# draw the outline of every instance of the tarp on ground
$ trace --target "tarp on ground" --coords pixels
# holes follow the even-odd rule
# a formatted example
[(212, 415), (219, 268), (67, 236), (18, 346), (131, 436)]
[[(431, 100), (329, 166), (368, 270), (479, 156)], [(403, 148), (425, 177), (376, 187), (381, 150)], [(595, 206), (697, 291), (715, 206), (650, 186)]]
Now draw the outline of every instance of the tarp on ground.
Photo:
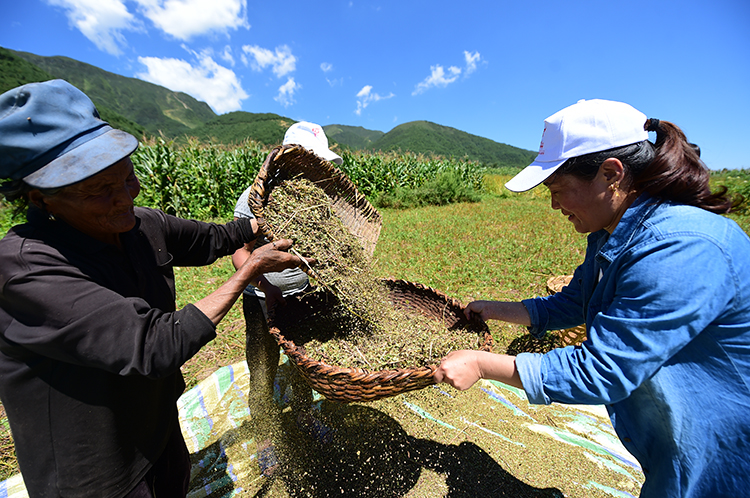
[[(183, 395), (178, 402), (183, 434), (193, 457), (190, 498), (246, 496), (318, 496), (429, 497), (433, 496), (596, 497), (637, 497), (644, 477), (638, 464), (618, 441), (603, 407), (529, 404), (523, 391), (496, 382), (482, 381), (466, 392), (441, 385), (369, 403), (342, 404), (329, 402), (317, 396), (313, 407), (315, 415), (331, 432), (333, 439), (325, 441), (300, 429), (289, 405), (292, 394), (289, 379), (293, 368), (283, 356), (275, 381), (275, 399), (282, 410), (278, 422), (279, 436), (273, 451), (280, 465), (271, 477), (261, 476), (256, 442), (249, 427), (253, 417), (248, 408), (249, 374), (245, 361), (221, 368)], [(0, 497), (27, 498), (20, 474), (0, 483)]]

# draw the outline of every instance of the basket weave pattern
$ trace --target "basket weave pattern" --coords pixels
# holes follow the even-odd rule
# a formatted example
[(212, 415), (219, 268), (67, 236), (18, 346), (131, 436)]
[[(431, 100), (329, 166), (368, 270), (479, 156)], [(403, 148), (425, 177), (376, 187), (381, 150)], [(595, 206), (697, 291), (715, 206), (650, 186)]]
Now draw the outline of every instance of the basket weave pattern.
[[(289, 296), (283, 312), (277, 318), (273, 310), (269, 310), (269, 331), (311, 387), (330, 400), (342, 402), (372, 401), (423, 388), (435, 383), (432, 377), (437, 365), (412, 368), (372, 371), (362, 369), (332, 366), (310, 358), (303, 347), (296, 344), (284, 332), (294, 324), (302, 323), (316, 313), (325, 313), (336, 300), (322, 297), (320, 292), (301, 296)], [(274, 187), (286, 179), (305, 178), (323, 190), (332, 201), (335, 213), (351, 233), (358, 238), (368, 257), (372, 257), (382, 225), (381, 216), (341, 170), (299, 145), (284, 145), (273, 149), (264, 162), (251, 189), (248, 202), (262, 232), (269, 241), (277, 239), (266, 220), (264, 211)], [(492, 350), (493, 339), (486, 324), (480, 320), (470, 322), (466, 319), (460, 302), (426, 286), (401, 280), (385, 279), (384, 283), (388, 289), (391, 302), (395, 307), (422, 313), (428, 317), (443, 321), (448, 328), (461, 328), (481, 336), (483, 340), (482, 350)]]
[(380, 214), (357, 189), (344, 173), (332, 164), (299, 145), (285, 145), (274, 148), (266, 158), (252, 186), (248, 201), (250, 209), (256, 217), (259, 227), (266, 238), (271, 241), (277, 238), (267, 223), (264, 212), (270, 193), (275, 186), (287, 179), (304, 178), (310, 181), (320, 188), (332, 199), (334, 212), (352, 234), (357, 237), (368, 256), (372, 256), (381, 230), (382, 220)]
[[(329, 400), (348, 403), (353, 402), (372, 401), (423, 388), (435, 383), (432, 376), (436, 369), (436, 365), (410, 368), (374, 371), (358, 368), (337, 367), (310, 358), (303, 347), (284, 336), (285, 322), (292, 315), (298, 320), (304, 320), (312, 314), (326, 312), (326, 306), (333, 302), (322, 299), (298, 304), (293, 296), (288, 298), (283, 317), (275, 317), (273, 311), (269, 317), (270, 332), (310, 386)], [(447, 328), (464, 330), (482, 337), (483, 343), (480, 350), (491, 351), (494, 341), (486, 324), (480, 320), (469, 322), (465, 317), (462, 303), (441, 292), (421, 284), (395, 279), (384, 279), (384, 283), (388, 289), (390, 302), (397, 308), (419, 312), (428, 317), (443, 321)]]

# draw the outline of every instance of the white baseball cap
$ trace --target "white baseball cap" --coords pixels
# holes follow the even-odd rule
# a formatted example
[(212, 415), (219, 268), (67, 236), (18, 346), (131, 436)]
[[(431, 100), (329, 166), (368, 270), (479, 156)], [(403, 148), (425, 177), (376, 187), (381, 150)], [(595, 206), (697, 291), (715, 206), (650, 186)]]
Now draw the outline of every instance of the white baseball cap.
[(323, 128), (319, 125), (314, 123), (302, 121), (294, 124), (286, 131), (283, 142), (284, 145), (291, 144), (298, 144), (310, 150), (322, 158), (340, 165), (343, 163), (343, 159), (338, 155), (329, 149), (328, 140)]
[(648, 139), (648, 133), (644, 128), (647, 116), (626, 103), (595, 99), (580, 101), (559, 111), (546, 119), (538, 155), (532, 164), (528, 166), (506, 183), (505, 187), (512, 192), (521, 192), (529, 190), (540, 184), (550, 176), (568, 159), (583, 155), (641, 142)]

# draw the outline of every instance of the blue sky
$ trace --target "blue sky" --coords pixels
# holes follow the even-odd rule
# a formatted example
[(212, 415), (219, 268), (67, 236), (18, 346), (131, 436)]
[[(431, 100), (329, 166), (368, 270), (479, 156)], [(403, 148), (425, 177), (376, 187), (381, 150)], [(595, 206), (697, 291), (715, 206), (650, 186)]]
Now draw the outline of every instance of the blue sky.
[(649, 116), (676, 123), (702, 148), (704, 161), (712, 168), (750, 168), (746, 147), (750, 139), (750, 3), (746, 0), (679, 1), (549, 0), (451, 2), (439, 0), (327, 1), (322, 2), (225, 0), (0, 0), (0, 46), (46, 56), (63, 55), (118, 74), (150, 81), (204, 100), (219, 114), (236, 110), (276, 113), (297, 120), (357, 126), (386, 132), (405, 121), (426, 120), (526, 149), (537, 150), (545, 117), (581, 99), (601, 98), (628, 102)]

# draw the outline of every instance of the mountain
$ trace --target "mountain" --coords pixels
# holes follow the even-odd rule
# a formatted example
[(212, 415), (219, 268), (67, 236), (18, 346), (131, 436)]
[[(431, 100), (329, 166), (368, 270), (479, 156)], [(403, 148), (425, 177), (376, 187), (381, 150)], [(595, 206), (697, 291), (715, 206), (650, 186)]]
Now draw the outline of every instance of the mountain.
[(452, 157), (459, 159), (466, 158), (481, 162), (488, 166), (497, 166), (524, 167), (534, 160), (538, 153), (497, 142), (452, 128), (427, 121), (414, 121), (399, 125), (386, 133), (370, 130), (360, 127), (340, 125), (323, 126), (329, 139), (347, 148), (354, 150), (407, 151), (419, 154)]
[(36, 65), (16, 56), (12, 51), (0, 47), (0, 93), (4, 93), (8, 90), (27, 83), (46, 81), (54, 77)]
[(354, 150), (371, 149), (376, 141), (382, 137), (385, 133), (381, 131), (369, 130), (360, 126), (334, 125), (323, 126), (325, 133), (329, 140), (347, 147)]
[[(296, 120), (271, 113), (253, 113), (238, 111), (217, 116), (209, 106), (182, 92), (175, 92), (158, 85), (108, 72), (94, 66), (62, 56), (45, 57), (0, 47), (0, 93), (25, 83), (58, 78), (64, 79), (83, 91), (92, 99), (104, 120), (138, 137), (159, 136), (180, 141), (192, 136), (204, 142), (236, 144), (252, 140), (268, 145), (281, 144), (286, 129)], [(378, 151), (406, 151), (427, 155), (434, 155), (479, 161), (489, 166), (525, 167), (534, 159), (536, 153), (426, 121), (415, 121), (399, 125), (386, 133), (357, 126), (334, 124), (323, 126), (332, 145), (337, 145), (343, 149)]]
[(108, 72), (94, 66), (65, 57), (58, 56), (44, 57), (28, 53), (9, 50), (11, 54), (23, 59), (45, 71), (54, 77), (64, 79), (87, 94), (103, 114), (103, 109), (108, 108), (127, 119), (142, 126), (149, 134), (175, 137), (189, 132), (217, 116), (207, 104), (181, 92), (175, 92), (158, 85)]
[(238, 144), (250, 139), (268, 145), (277, 145), (282, 143), (285, 132), (296, 121), (273, 113), (252, 113), (240, 111), (223, 114), (216, 117), (189, 132), (190, 136), (195, 137), (203, 141), (210, 141), (215, 143), (232, 144)]
[[(38, 66), (16, 55), (16, 53), (0, 47), (0, 94), (23, 84), (45, 81), (56, 78)], [(118, 113), (102, 102), (98, 102), (96, 105), (102, 119), (108, 122), (114, 127), (128, 132), (138, 137), (146, 135), (146, 130), (140, 125)]]

